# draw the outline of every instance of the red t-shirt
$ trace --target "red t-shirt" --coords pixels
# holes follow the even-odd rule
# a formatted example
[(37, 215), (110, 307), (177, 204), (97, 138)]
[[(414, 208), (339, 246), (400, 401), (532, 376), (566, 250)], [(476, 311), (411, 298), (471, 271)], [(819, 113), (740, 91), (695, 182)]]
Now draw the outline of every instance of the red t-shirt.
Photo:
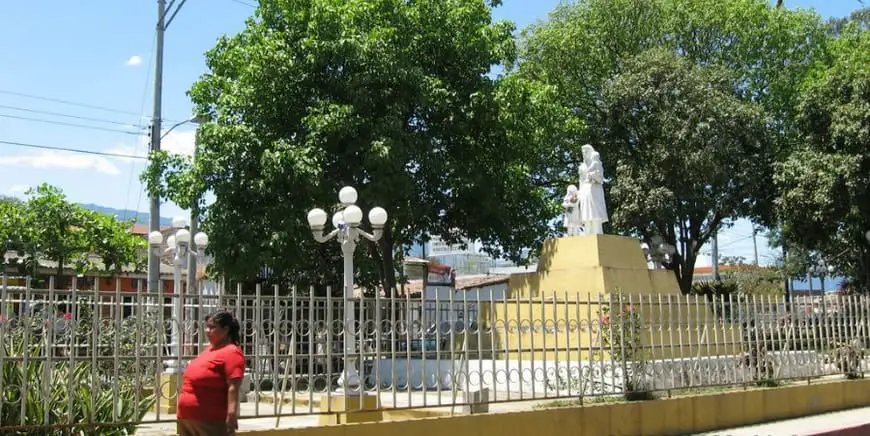
[(177, 404), (177, 418), (182, 419), (209, 421), (225, 420), (227, 416), (228, 390), (228, 381), (244, 377), (245, 363), (245, 356), (239, 347), (234, 344), (229, 344), (216, 349), (210, 347), (205, 350), (189, 363), (183, 374), (183, 381)]

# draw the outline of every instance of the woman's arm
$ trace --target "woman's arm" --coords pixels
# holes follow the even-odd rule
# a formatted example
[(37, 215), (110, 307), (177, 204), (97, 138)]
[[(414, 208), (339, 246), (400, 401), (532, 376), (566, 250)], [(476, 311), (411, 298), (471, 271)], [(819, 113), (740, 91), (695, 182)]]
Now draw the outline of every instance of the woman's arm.
[(241, 350), (234, 346), (230, 353), (227, 356), (225, 363), (225, 371), (227, 383), (227, 419), (226, 421), (228, 434), (233, 435), (238, 428), (239, 404), (240, 387), (244, 376), (245, 364), (245, 358)]
[(241, 378), (228, 380), (227, 420), (227, 427), (231, 434), (238, 429), (238, 417), (239, 393), (242, 380)]

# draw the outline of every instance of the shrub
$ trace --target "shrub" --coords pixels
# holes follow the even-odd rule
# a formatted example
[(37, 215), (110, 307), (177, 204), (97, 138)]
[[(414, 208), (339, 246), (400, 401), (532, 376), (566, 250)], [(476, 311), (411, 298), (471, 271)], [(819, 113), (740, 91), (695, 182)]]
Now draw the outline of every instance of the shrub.
[[(126, 351), (148, 345), (150, 341), (133, 331), (134, 322), (129, 319), (118, 329), (113, 326), (94, 322), (85, 308), (90, 307), (84, 300), (73, 305), (82, 318), (72, 323), (73, 329), (53, 337), (49, 335), (46, 320), (39, 316), (22, 317), (14, 320), (2, 320), (0, 332), (3, 336), (3, 345), (0, 351), (5, 357), (0, 372), (2, 403), (0, 410), (0, 424), (7, 426), (47, 426), (40, 430), (29, 429), (18, 432), (7, 431), (2, 434), (52, 435), (59, 434), (79, 434), (107, 436), (133, 434), (136, 425), (153, 406), (155, 397), (141, 393), (141, 376), (147, 374), (128, 357), (122, 359)], [(113, 360), (93, 359), (112, 354), (115, 345), (119, 346), (119, 365), (116, 371)], [(61, 426), (70, 425), (64, 431), (47, 425)], [(80, 345), (71, 349), (63, 343)], [(70, 351), (75, 359), (70, 363)], [(92, 427), (86, 423), (100, 423)]]
[(643, 322), (640, 312), (629, 304), (623, 304), (621, 297), (616, 304), (602, 306), (599, 311), (601, 330), (601, 344), (605, 350), (609, 350), (612, 360), (618, 362), (622, 370), (624, 398), (628, 401), (647, 400), (653, 398), (646, 379), (646, 361), (642, 342)]

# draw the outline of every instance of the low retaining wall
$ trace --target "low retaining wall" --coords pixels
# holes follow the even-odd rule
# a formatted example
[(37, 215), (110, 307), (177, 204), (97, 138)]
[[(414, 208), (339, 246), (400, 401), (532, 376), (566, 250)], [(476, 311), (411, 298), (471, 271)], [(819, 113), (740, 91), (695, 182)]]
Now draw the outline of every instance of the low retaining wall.
[[(522, 360), (487, 360), (383, 359), (376, 362), (382, 389), (390, 388), (420, 390), (451, 390), (455, 381), (459, 389), (477, 390), (487, 388), (493, 392), (530, 393), (582, 392), (586, 395), (619, 394), (622, 389), (622, 369), (611, 362)], [(739, 363), (735, 356), (710, 356), (695, 359), (689, 358), (650, 361), (646, 368), (648, 384), (656, 391), (714, 385), (740, 384), (753, 381), (753, 369)], [(830, 366), (830, 374), (840, 372), (827, 363), (824, 355), (814, 351), (768, 352), (768, 359), (775, 369), (777, 379), (806, 378), (817, 376), (821, 367)], [(376, 382), (370, 374), (369, 382)]]
[(742, 391), (639, 402), (594, 405), (498, 414), (487, 414), (434, 418), (394, 422), (384, 422), (318, 427), (238, 432), (247, 436), (409, 436), (525, 436), (532, 434), (539, 436), (561, 436), (568, 434), (579, 436), (622, 435), (684, 435), (754, 424), (870, 405), (870, 380), (845, 380), (834, 382)]

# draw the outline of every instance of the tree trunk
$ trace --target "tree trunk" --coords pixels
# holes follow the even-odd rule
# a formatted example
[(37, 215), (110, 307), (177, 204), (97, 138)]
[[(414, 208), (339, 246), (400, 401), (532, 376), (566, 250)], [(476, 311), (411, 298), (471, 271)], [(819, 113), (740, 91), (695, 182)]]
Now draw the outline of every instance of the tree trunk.
[(63, 285), (63, 280), (64, 258), (59, 256), (56, 274), (56, 286), (62, 287)]
[(381, 255), (380, 256), (381, 282), (385, 290), (385, 294), (390, 298), (395, 298), (397, 290), (396, 287), (396, 280), (394, 268), (394, 244), (393, 235), (389, 227), (385, 227), (383, 236), (380, 242)]
[(688, 246), (691, 244), (686, 244), (686, 252), (680, 255), (680, 260), (678, 264), (681, 271), (676, 271), (678, 282), (681, 292), (685, 295), (690, 293), (692, 288), (694, 268), (697, 258), (696, 253)]

